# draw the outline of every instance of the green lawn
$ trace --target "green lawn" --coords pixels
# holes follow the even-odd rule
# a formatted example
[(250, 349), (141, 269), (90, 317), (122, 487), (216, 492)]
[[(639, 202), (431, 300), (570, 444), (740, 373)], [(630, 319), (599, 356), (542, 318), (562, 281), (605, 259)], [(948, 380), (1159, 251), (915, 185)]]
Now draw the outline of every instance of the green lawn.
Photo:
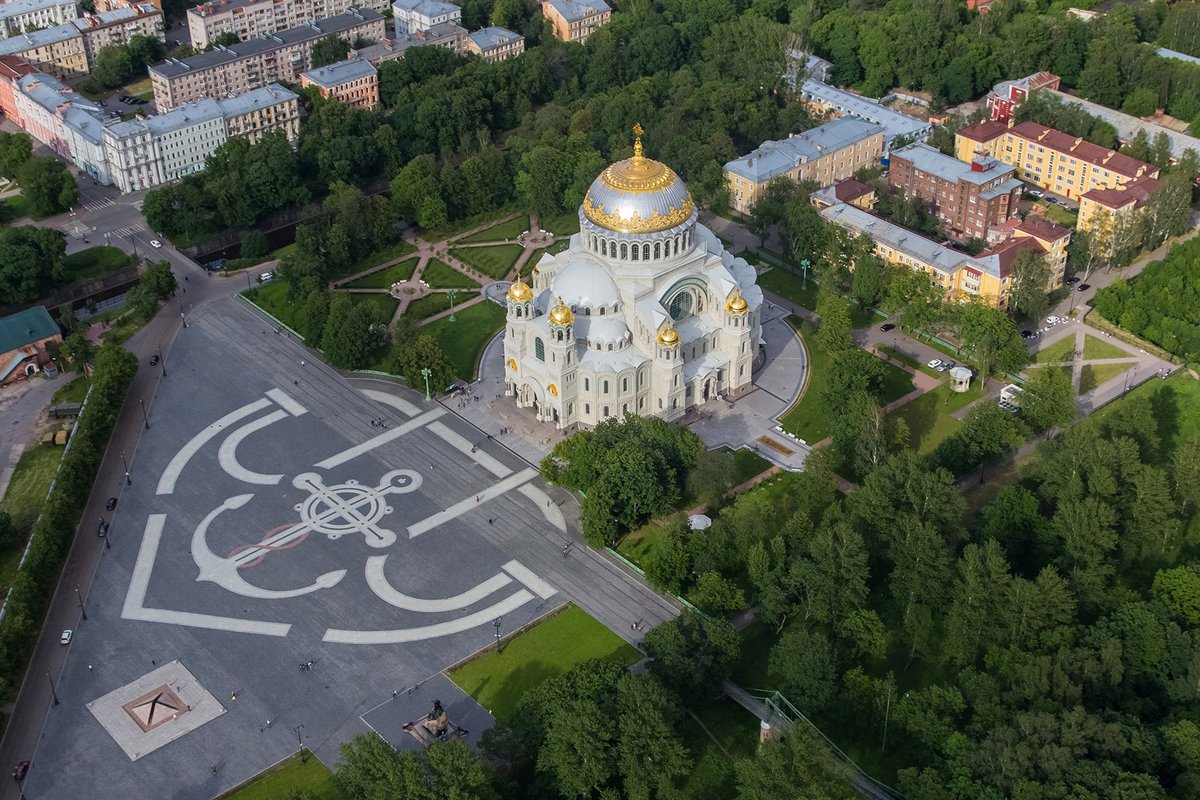
[(450, 251), (451, 255), (481, 272), (498, 280), (502, 279), (510, 272), (524, 250), (520, 245), (509, 244), (485, 247), (455, 248)]
[(1027, 377), (1032, 376), (1038, 369), (1057, 369), (1062, 371), (1067, 376), (1068, 382), (1073, 379), (1073, 365), (1062, 365), (1060, 366), (1048, 366), (1028, 367), (1023, 371)]
[(811, 325), (792, 315), (787, 320), (800, 334), (808, 354), (808, 378), (806, 390), (800, 399), (780, 421), (784, 430), (813, 445), (830, 435), (831, 429), (830, 421), (821, 405), (820, 394), (830, 367), (830, 360), (827, 354), (815, 346), (815, 332)]
[(479, 288), (478, 282), (438, 260), (432, 258), (422, 271), (421, 278), (427, 282), (431, 288), (439, 289), (458, 288)]
[(1071, 334), (1038, 352), (1035, 357), (1035, 363), (1042, 364), (1069, 361), (1073, 359), (1076, 339), (1075, 335)]
[(772, 466), (770, 462), (753, 451), (746, 448), (741, 448), (732, 452), (734, 462), (731, 489), (767, 470)]
[(346, 800), (332, 781), (332, 773), (319, 759), (310, 755), (304, 764), (297, 755), (269, 770), (240, 787), (220, 796), (217, 800), (282, 800), (293, 792), (305, 791), (315, 800)]
[(632, 531), (622, 538), (616, 548), (617, 552), (630, 561), (645, 569), (649, 555), (665, 541), (667, 536), (667, 529), (655, 522), (651, 521), (637, 530)]
[(33, 209), (30, 203), (25, 199), (23, 195), (18, 194), (7, 198), (3, 201), (11, 210), (11, 215), (14, 220), (18, 220), (27, 217), (34, 217)]
[(812, 310), (816, 308), (818, 285), (814, 280), (808, 280), (806, 288), (801, 276), (794, 274), (783, 268), (777, 267), (772, 267), (758, 276), (758, 285), (765, 290), (770, 291), (807, 309)]
[(380, 249), (367, 255), (338, 272), (330, 273), (329, 281), (336, 281), (361, 272), (371, 267), (389, 262), (403, 257), (415, 252), (416, 248), (407, 241), (401, 240), (393, 244)]
[(1097, 387), (1134, 366), (1135, 364), (1132, 360), (1127, 363), (1091, 364), (1082, 365), (1079, 391), (1081, 395)]
[(410, 280), (418, 263), (418, 259), (412, 258), (398, 263), (345, 284), (341, 288), (374, 288), (385, 289), (390, 288), (392, 284)]
[(481, 213), (466, 219), (450, 222), (440, 227), (421, 232), (420, 237), (427, 242), (436, 243), (448, 239), (506, 216), (518, 210), (514, 204), (495, 210)]
[(253, 303), (294, 330), (296, 329), (296, 317), (295, 308), (288, 302), (287, 297), (289, 286), (287, 282), (279, 278), (242, 293)]
[(96, 277), (128, 267), (133, 263), (132, 257), (116, 247), (108, 246), (95, 246), (64, 257), (63, 262), (68, 276), (67, 281), (75, 281)]
[(952, 392), (946, 383), (897, 409), (892, 413), (905, 420), (911, 435), (910, 444), (923, 454), (931, 453), (938, 444), (956, 431), (962, 423), (950, 416), (981, 396), (980, 384), (977, 380), (966, 393)]
[(18, 531), (17, 545), (8, 550), (0, 551), (0, 589), (7, 590), (15, 576), (29, 531), (37, 517), (64, 451), (62, 447), (33, 444), (19, 459), (3, 499), (0, 503), (0, 509), (9, 512)]
[(1078, 216), (1077, 213), (1068, 211), (1057, 205), (1051, 204), (1046, 204), (1045, 217), (1050, 220), (1073, 229), (1075, 228)]
[(545, 217), (539, 219), (539, 228), (549, 231), (559, 236), (565, 236), (579, 232), (579, 222), (578, 213), (574, 211), (570, 211), (559, 215)]
[(506, 309), (490, 301), (485, 300), (456, 312), (457, 321), (451, 322), (448, 317), (438, 319), (423, 328), (436, 337), (452, 364), (456, 375), (464, 380), (473, 380), (476, 375), (476, 365), (485, 345), (504, 325)]
[[(406, 308), (404, 315), (420, 320), (448, 310), (449, 306), (449, 296), (443, 293), (436, 293), (411, 301)], [(461, 303), (467, 299), (460, 294), (457, 299)]]
[(73, 379), (69, 382), (56, 390), (52, 398), (52, 403), (82, 403), (90, 386), (90, 380), (84, 376), (80, 376)]
[(529, 229), (530, 219), (528, 215), (522, 214), (508, 221), (456, 241), (463, 243), (470, 243), (512, 240)]
[(367, 305), (375, 309), (378, 316), (385, 324), (390, 324), (399, 305), (399, 301), (388, 294), (379, 293), (365, 294), (355, 293), (349, 295), (355, 304)]
[(1085, 336), (1085, 341), (1083, 353), (1083, 357), (1088, 360), (1097, 359), (1126, 358), (1134, 358), (1135, 356), (1126, 350), (1089, 334)]
[(884, 406), (904, 396), (914, 390), (913, 377), (909, 372), (884, 361), (886, 369), (884, 382), (881, 391), (879, 401), (880, 405)]
[(524, 694), (549, 679), (565, 673), (576, 664), (591, 659), (615, 659), (628, 666), (641, 659), (640, 653), (576, 606), (568, 605), (565, 609), (540, 622), (503, 644), (501, 654), (489, 650), (450, 671), (448, 675), (452, 680), (498, 719), (502, 719), (512, 714)]

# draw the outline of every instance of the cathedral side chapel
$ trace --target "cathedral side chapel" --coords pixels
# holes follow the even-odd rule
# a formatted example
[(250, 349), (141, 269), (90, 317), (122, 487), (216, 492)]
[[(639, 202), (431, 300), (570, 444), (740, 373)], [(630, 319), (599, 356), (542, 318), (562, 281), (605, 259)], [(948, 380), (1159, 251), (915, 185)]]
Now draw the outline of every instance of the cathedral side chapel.
[(755, 361), (763, 344), (760, 321), (763, 296), (753, 267), (728, 253), (713, 232), (697, 222), (697, 209), (686, 186), (672, 169), (643, 155), (641, 126), (635, 126), (634, 156), (607, 167), (590, 186), (579, 212), (580, 229), (563, 252), (544, 255), (532, 271), (532, 286), (520, 278), (508, 289), (504, 347), (506, 395), (515, 397), (518, 406), (533, 409), (539, 421), (554, 422), (559, 429), (577, 423), (589, 426), (628, 413), (678, 419), (689, 409), (721, 397), (732, 398), (750, 389)]

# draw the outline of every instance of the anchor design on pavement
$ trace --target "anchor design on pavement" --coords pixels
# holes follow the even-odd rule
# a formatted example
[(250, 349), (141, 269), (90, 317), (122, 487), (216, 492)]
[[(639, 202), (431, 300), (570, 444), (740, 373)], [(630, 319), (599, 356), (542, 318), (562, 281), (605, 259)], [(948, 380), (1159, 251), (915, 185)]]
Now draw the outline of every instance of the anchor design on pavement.
[(377, 524), (384, 516), (394, 510), (383, 502), (386, 495), (412, 492), (420, 486), (420, 474), (409, 470), (394, 470), (383, 475), (376, 487), (362, 487), (357, 481), (326, 487), (318, 474), (302, 473), (293, 480), (293, 486), (310, 491), (310, 498), (295, 506), (302, 520), (269, 535), (257, 544), (244, 547), (228, 557), (221, 557), (211, 551), (206, 542), (208, 528), (222, 512), (243, 507), (255, 495), (247, 494), (231, 497), (204, 518), (193, 533), (192, 556), (199, 569), (197, 580), (214, 582), (231, 592), (244, 596), (271, 599), (296, 597), (336, 585), (346, 575), (346, 570), (331, 571), (320, 576), (309, 586), (287, 590), (268, 590), (251, 584), (241, 577), (239, 570), (257, 563), (270, 553), (287, 547), (313, 532), (321, 533), (333, 541), (350, 532), (362, 533), (367, 544), (374, 548), (384, 548), (395, 542), (396, 533)]

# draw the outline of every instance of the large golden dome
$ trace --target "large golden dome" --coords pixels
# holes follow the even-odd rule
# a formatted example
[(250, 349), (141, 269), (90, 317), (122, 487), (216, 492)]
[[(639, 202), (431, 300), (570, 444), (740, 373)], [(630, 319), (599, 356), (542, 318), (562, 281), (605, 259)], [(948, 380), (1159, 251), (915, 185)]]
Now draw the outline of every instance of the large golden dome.
[(562, 326), (570, 325), (574, 320), (574, 316), (572, 310), (563, 301), (560, 296), (556, 305), (549, 311), (549, 323)]
[(520, 303), (529, 301), (534, 297), (531, 288), (522, 279), (518, 274), (517, 280), (511, 284), (507, 292), (507, 299), (511, 301)]
[(663, 231), (688, 221), (695, 211), (693, 200), (685, 184), (672, 169), (662, 163), (643, 156), (641, 138), (643, 131), (640, 125), (634, 125), (635, 138), (634, 156), (609, 166), (595, 179), (584, 199), (582, 210), (587, 219), (601, 228), (620, 233), (648, 234)]

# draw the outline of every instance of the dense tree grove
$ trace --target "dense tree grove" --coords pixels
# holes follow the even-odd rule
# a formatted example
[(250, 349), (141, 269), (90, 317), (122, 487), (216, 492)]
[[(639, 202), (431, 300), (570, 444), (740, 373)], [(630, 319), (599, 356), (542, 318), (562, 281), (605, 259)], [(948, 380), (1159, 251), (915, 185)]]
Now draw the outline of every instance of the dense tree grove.
[(1192, 240), (1172, 248), (1164, 259), (1150, 264), (1133, 280), (1120, 279), (1098, 292), (1094, 302), (1095, 309), (1107, 319), (1177, 355), (1189, 359), (1200, 359), (1200, 280), (1197, 276), (1197, 263), (1200, 258), (1200, 242)]
[(0, 303), (31, 303), (67, 278), (63, 262), (65, 251), (65, 240), (56, 230), (28, 226), (6, 228), (0, 232)]

